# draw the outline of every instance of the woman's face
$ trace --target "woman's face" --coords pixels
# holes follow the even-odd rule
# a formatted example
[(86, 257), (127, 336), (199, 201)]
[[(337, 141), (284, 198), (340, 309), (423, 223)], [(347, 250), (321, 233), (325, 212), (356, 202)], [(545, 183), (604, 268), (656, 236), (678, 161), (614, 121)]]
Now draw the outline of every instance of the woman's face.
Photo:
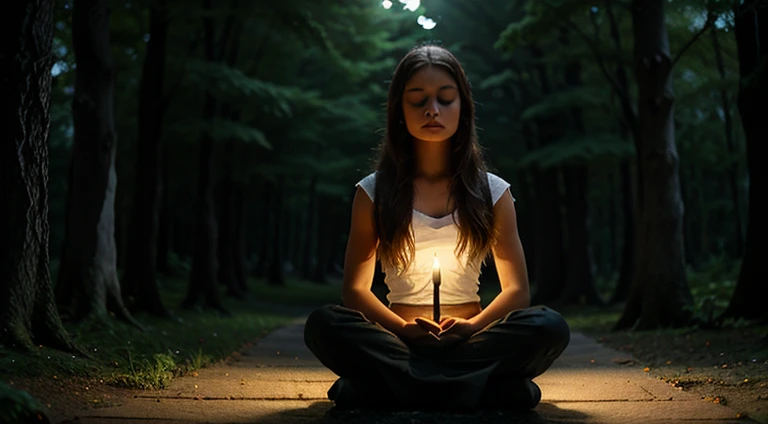
[(461, 102), (456, 81), (446, 70), (438, 66), (425, 66), (415, 72), (405, 85), (402, 103), (402, 107), (407, 128), (410, 134), (417, 139), (430, 142), (440, 142), (450, 139), (457, 131), (460, 119)]

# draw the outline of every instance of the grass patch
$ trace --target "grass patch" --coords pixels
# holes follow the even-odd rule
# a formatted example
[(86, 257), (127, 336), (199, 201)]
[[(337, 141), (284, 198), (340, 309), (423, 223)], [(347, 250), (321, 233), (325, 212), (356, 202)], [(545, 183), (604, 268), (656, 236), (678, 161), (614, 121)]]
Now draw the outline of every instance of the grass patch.
[(162, 301), (177, 316), (176, 320), (163, 319), (142, 313), (133, 316), (145, 328), (143, 332), (116, 319), (92, 320), (65, 325), (79, 347), (88, 352), (90, 358), (41, 346), (35, 352), (25, 353), (0, 346), (0, 373), (4, 382), (17, 378), (38, 377), (60, 379), (70, 376), (91, 378), (115, 385), (137, 388), (162, 388), (175, 376), (194, 371), (226, 357), (246, 344), (255, 340), (291, 320), (292, 316), (272, 308), (267, 312), (260, 307), (263, 303), (311, 306), (327, 302), (340, 292), (339, 287), (317, 286), (307, 282), (290, 281), (284, 286), (269, 286), (254, 280), (249, 282), (251, 292), (243, 299), (223, 298), (223, 304), (232, 315), (226, 316), (200, 308), (186, 310), (178, 307), (186, 294), (187, 278), (167, 278), (160, 281)]

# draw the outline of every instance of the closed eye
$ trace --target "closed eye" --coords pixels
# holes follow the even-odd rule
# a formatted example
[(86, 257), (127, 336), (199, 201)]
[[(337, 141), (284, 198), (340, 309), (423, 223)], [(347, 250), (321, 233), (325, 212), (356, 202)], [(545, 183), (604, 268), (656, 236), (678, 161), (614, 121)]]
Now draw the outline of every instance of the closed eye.
[[(447, 106), (453, 103), (454, 99), (448, 100), (442, 99), (438, 99), (438, 102), (442, 105)], [(416, 103), (411, 103), (412, 106), (417, 107), (423, 107), (427, 104), (427, 100), (426, 98), (421, 101), (422, 102)]]

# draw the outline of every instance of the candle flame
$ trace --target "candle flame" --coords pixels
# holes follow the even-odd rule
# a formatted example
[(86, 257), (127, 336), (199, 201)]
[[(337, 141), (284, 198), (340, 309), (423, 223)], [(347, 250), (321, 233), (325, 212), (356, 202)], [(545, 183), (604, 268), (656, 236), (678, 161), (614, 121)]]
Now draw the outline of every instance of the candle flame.
[(437, 271), (440, 270), (440, 263), (436, 255), (436, 253), (433, 262), (433, 271)]

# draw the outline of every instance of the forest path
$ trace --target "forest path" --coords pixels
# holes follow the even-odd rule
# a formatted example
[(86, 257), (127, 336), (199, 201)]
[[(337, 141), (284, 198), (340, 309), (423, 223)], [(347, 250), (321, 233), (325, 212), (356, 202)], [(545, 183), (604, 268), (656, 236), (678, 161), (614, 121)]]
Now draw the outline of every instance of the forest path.
[(198, 375), (175, 378), (167, 389), (141, 392), (130, 398), (122, 399), (119, 406), (84, 411), (74, 422), (72, 417), (52, 417), (56, 422), (93, 423), (354, 423), (539, 423), (665, 423), (755, 423), (748, 419), (738, 419), (734, 409), (702, 400), (696, 395), (676, 389), (662, 381), (651, 377), (631, 357), (605, 347), (579, 333), (573, 333), (568, 348), (546, 373), (535, 379), (543, 394), (541, 403), (531, 412), (521, 413), (482, 411), (471, 413), (449, 413), (418, 411), (342, 411), (335, 409), (325, 394), (337, 377), (320, 364), (303, 343), (303, 318), (298, 318), (291, 323), (273, 332), (255, 344), (235, 353), (231, 360), (200, 369)]

